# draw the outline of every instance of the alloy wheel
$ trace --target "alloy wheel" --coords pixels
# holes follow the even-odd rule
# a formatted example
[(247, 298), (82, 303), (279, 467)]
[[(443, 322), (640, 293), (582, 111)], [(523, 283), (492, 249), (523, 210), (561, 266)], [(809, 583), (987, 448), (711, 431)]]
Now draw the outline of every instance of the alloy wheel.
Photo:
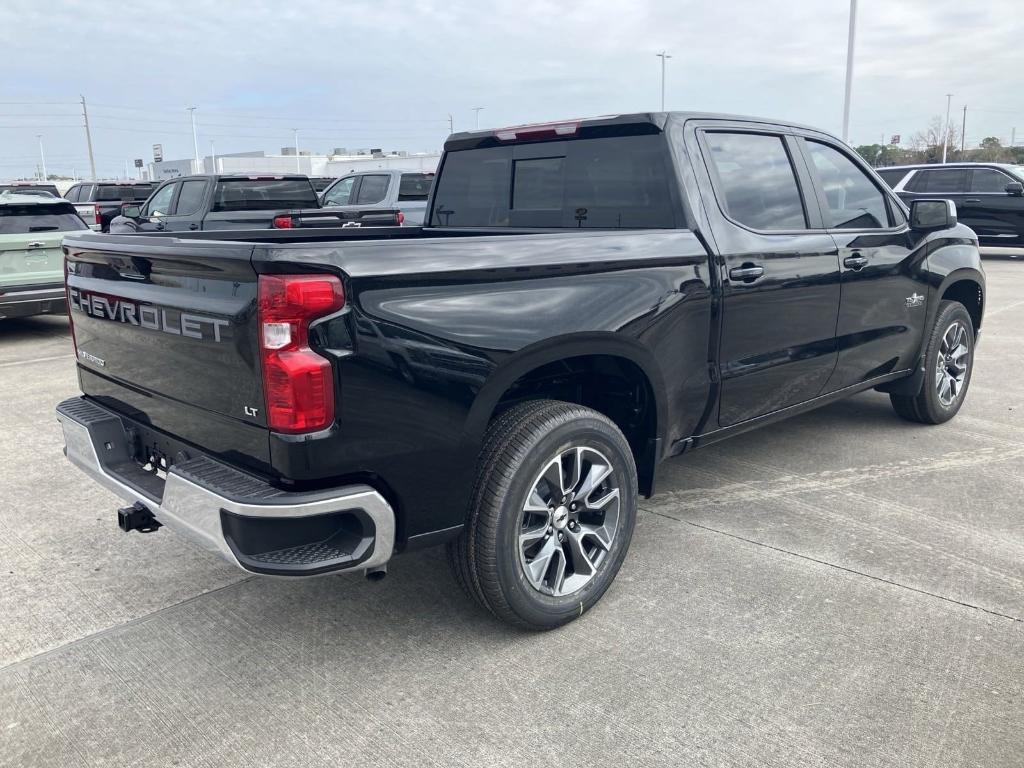
[(939, 401), (945, 409), (951, 407), (962, 393), (968, 370), (969, 344), (969, 335), (967, 329), (962, 322), (956, 321), (949, 326), (943, 335), (938, 351), (936, 363), (936, 393)]
[(614, 467), (604, 454), (592, 447), (571, 447), (552, 458), (534, 480), (524, 504), (518, 531), (518, 551), (524, 574), (534, 589), (551, 596), (565, 596), (579, 591), (589, 583), (609, 554), (617, 531), (620, 509), (620, 492)]

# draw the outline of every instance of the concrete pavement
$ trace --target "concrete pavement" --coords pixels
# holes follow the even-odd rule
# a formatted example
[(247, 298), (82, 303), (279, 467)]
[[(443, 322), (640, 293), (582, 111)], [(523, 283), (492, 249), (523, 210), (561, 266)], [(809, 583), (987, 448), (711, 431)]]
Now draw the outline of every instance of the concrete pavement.
[(988, 260), (989, 307), (968, 402), (956, 420), (940, 428), (911, 425), (896, 419), (885, 396), (873, 392), (667, 463), (656, 497), (644, 502), (630, 554), (616, 583), (594, 611), (562, 630), (537, 636), (509, 630), (475, 609), (457, 590), (438, 551), (401, 557), (379, 585), (349, 575), (294, 582), (248, 577), (168, 533), (123, 535), (114, 524), (116, 500), (64, 462), (52, 406), (77, 391), (66, 321), (50, 317), (0, 325), (0, 766), (520, 766), (535, 761), (553, 765), (816, 766), (1024, 766), (1024, 375), (1024, 264)]

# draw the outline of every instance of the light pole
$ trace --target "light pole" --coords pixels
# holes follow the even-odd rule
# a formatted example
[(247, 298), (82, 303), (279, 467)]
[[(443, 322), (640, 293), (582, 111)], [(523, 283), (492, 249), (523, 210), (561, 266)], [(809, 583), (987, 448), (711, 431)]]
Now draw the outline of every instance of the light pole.
[(480, 126), (479, 121), (479, 114), (485, 107), (474, 107), (473, 110), (475, 113), (475, 126), (478, 131)]
[(950, 128), (950, 110), (952, 94), (947, 94), (947, 106), (944, 131), (942, 137), (943, 146), (942, 149), (942, 163), (945, 164), (947, 159), (947, 150)]
[(673, 58), (663, 50), (655, 55), (661, 59), (661, 111), (665, 111), (665, 69), (666, 59)]
[(298, 134), (300, 133), (298, 128), (293, 129), (294, 137), (294, 145), (296, 160), (296, 173), (300, 173), (299, 146)]
[(186, 109), (190, 114), (192, 132), (193, 136), (196, 173), (200, 173), (200, 159), (198, 145), (197, 133), (194, 113), (197, 107), (193, 106)]
[(449, 133), (452, 134), (454, 133), (454, 127), (453, 116), (450, 112), (448, 115), (449, 129)]
[(216, 174), (217, 172), (216, 160), (215, 143), (211, 138), (210, 144), (211, 148), (212, 168), (212, 173)]
[(45, 182), (47, 179), (47, 173), (45, 157), (42, 138), (42, 134), (37, 134), (37, 139), (38, 139), (41, 162), (42, 174), (43, 178), (41, 179)]
[(856, 21), (857, 0), (850, 0), (850, 6), (847, 55), (843, 112), (842, 135), (843, 142), (849, 142), (849, 126), (854, 60)]

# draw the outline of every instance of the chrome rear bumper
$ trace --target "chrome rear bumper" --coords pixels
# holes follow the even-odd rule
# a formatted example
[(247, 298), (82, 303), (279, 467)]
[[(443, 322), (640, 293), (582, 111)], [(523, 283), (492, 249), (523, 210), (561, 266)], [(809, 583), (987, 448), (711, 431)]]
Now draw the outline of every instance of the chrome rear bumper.
[(133, 458), (132, 442), (121, 416), (84, 398), (72, 398), (57, 406), (57, 417), (64, 431), (66, 457), (89, 476), (128, 503), (145, 505), (158, 521), (249, 572), (283, 576), (305, 576), (349, 570), (380, 569), (390, 558), (394, 549), (395, 521), (393, 510), (381, 494), (365, 484), (314, 492), (285, 492), (208, 456), (197, 456), (171, 466), (164, 478), (144, 469)]

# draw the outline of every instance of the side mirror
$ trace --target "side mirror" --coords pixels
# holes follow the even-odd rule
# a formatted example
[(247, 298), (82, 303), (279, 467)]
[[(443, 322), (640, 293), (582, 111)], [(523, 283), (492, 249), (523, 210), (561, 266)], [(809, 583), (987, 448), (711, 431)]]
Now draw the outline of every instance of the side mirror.
[(926, 231), (946, 229), (954, 226), (957, 222), (957, 216), (955, 204), (950, 200), (929, 200), (919, 199), (911, 202), (910, 209), (910, 225), (912, 229)]
[(1005, 190), (1008, 195), (1013, 196), (1024, 196), (1024, 183), (1018, 182), (1011, 182), (1006, 185)]
[(123, 205), (121, 209), (121, 215), (130, 218), (136, 219), (141, 217), (141, 208), (136, 205)]

